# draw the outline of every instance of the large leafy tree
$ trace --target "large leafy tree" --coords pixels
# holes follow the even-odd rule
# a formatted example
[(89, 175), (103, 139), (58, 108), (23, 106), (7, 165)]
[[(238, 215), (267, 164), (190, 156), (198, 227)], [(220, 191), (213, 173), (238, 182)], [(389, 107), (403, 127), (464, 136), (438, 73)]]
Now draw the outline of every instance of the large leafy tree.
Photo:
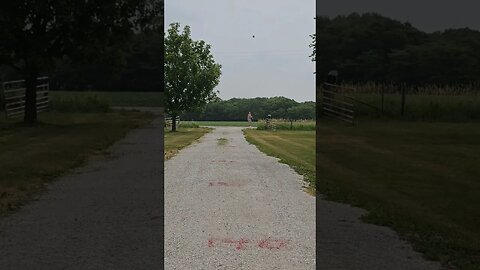
[(37, 121), (36, 108), (36, 79), (40, 72), (53, 68), (57, 59), (67, 56), (74, 58), (91, 59), (102, 54), (114, 44), (126, 43), (135, 32), (151, 27), (155, 18), (160, 16), (163, 1), (155, 0), (78, 0), (74, 1), (60, 0), (46, 0), (42, 1), (30, 0), (21, 0), (19, 1), (2, 1), (0, 5), (0, 63), (10, 66), (23, 75), (26, 81), (25, 122), (32, 123)]
[[(210, 51), (211, 45), (207, 44), (203, 40), (195, 41), (190, 37), (191, 32), (189, 26), (185, 26), (182, 32), (180, 32), (180, 23), (172, 23), (168, 30), (168, 34), (165, 38), (165, 92), (166, 112), (174, 119), (184, 111), (191, 110), (205, 106), (206, 103), (215, 99), (218, 93), (213, 89), (218, 85), (221, 74), (221, 65), (216, 63)], [(172, 131), (176, 131), (176, 121), (172, 121)]]

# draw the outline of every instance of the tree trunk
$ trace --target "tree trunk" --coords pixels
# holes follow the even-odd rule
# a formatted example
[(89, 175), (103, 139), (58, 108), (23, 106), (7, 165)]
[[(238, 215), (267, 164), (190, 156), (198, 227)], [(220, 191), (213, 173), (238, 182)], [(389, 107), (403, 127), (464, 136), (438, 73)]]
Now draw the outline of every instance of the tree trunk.
[(173, 114), (171, 115), (172, 119), (172, 132), (175, 132), (177, 128), (176, 125), (176, 121), (177, 115), (175, 114)]
[(29, 72), (25, 81), (25, 105), (24, 118), (24, 122), (28, 124), (32, 124), (36, 123), (37, 119), (37, 108), (36, 103), (37, 95), (36, 87), (37, 89), (37, 72)]

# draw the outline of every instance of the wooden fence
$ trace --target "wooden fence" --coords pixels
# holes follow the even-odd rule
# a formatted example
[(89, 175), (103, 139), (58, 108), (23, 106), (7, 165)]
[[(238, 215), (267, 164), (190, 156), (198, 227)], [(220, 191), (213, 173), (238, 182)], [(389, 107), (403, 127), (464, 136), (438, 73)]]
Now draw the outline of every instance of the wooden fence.
[(326, 83), (324, 83), (321, 89), (322, 97), (322, 113), (326, 116), (338, 119), (347, 123), (354, 124), (354, 107), (353, 98), (339, 93), (339, 90), (341, 90), (342, 86)]
[[(10, 81), (2, 83), (2, 98), (4, 105), (5, 113), (7, 118), (12, 118), (23, 117), (25, 109), (25, 80), (17, 80), (15, 81)], [(49, 84), (48, 77), (39, 77), (37, 80), (37, 89), (36, 97), (37, 107), (37, 112), (41, 112), (47, 110), (49, 105)]]
[[(172, 117), (165, 117), (165, 127), (171, 127), (172, 125)], [(177, 115), (176, 120), (177, 128), (180, 124), (180, 117), (178, 116)]]

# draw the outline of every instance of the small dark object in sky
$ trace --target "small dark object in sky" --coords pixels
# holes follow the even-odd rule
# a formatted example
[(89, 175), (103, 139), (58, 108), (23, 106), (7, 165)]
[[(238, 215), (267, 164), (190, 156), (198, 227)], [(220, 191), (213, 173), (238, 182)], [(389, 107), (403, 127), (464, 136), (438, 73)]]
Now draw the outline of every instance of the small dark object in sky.
[(255, 35), (251, 36), (254, 38), (255, 38)]

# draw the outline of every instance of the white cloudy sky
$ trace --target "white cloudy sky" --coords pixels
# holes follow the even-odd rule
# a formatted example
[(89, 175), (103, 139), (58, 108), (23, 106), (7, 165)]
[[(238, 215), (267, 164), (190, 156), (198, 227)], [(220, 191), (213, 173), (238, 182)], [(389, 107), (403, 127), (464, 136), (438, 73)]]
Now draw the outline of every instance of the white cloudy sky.
[(179, 22), (181, 26), (190, 25), (192, 33), (192, 38), (196, 40), (201, 39), (212, 45), (212, 52), (217, 62), (222, 65), (222, 75), (218, 89), (222, 99), (228, 99), (234, 97), (260, 97), (283, 96), (300, 101), (315, 100), (315, 77), (313, 73), (315, 66), (309, 57), (311, 50), (308, 45), (312, 42), (309, 35), (315, 32), (315, 0), (294, 1), (290, 0), (204, 0), (200, 1), (192, 0), (165, 0), (165, 27), (174, 22)]

